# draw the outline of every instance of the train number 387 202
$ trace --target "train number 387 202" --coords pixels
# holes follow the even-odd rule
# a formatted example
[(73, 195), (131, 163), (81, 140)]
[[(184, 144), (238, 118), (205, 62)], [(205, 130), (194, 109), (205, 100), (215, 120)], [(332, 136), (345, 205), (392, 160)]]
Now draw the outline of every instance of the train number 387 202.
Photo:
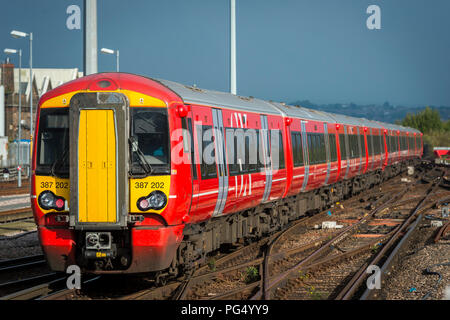
[[(67, 182), (56, 182), (55, 185), (57, 189), (67, 189), (69, 187), (69, 183)], [(44, 181), (46, 182), (41, 182), (41, 188), (49, 189), (50, 188), (53, 186), (53, 182), (52, 182)]]
[[(164, 188), (164, 182), (151, 182), (150, 184), (150, 188), (155, 189), (160, 189)], [(141, 189), (142, 188), (147, 188), (149, 184), (149, 182), (135, 182), (135, 188)]]

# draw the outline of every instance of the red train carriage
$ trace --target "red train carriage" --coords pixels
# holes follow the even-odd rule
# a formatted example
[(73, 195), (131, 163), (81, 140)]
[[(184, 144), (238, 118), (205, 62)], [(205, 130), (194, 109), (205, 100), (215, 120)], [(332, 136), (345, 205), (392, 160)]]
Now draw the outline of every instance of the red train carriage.
[(227, 243), (233, 243), (240, 239), (255, 239), (275, 231), (309, 211), (323, 208), (399, 172), (422, 153), (421, 134), (417, 130), (355, 118), (332, 114), (187, 86), (169, 81), (151, 79), (125, 73), (107, 73), (88, 76), (65, 84), (47, 93), (39, 100), (32, 166), (32, 206), (42, 246), (52, 269), (61, 271), (73, 264), (81, 266), (85, 272), (109, 273), (162, 272), (172, 275), (201, 263), (208, 253)]

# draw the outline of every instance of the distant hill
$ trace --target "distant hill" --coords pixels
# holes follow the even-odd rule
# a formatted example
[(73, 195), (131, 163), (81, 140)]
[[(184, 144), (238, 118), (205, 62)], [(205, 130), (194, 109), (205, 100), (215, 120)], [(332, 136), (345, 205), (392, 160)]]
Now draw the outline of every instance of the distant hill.
[[(303, 107), (333, 113), (341, 114), (361, 118), (361, 117), (373, 120), (390, 123), (395, 123), (395, 121), (404, 119), (407, 113), (416, 113), (426, 108), (424, 107), (416, 107), (394, 106), (391, 105), (387, 102), (382, 105), (377, 105), (373, 104), (369, 105), (358, 105), (353, 103), (345, 104), (334, 104), (318, 105), (307, 100), (306, 100), (289, 103), (291, 105), (299, 105)], [(450, 107), (444, 106), (434, 107), (436, 106), (429, 106), (433, 109), (437, 110), (440, 114), (441, 120), (445, 121), (450, 119)]]

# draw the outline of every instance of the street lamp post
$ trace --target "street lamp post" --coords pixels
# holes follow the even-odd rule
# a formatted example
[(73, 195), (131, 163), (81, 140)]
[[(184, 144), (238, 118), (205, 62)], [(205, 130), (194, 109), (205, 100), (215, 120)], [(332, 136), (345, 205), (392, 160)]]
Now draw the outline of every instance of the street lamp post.
[(18, 127), (17, 148), (17, 153), (16, 158), (17, 158), (18, 180), (18, 185), (19, 189), (22, 185), (21, 178), (20, 150), (21, 140), (21, 66), (22, 50), (10, 49), (6, 48), (8, 49), (4, 49), (5, 54), (17, 54), (18, 52), (19, 58), (19, 86), (18, 90), (19, 94), (19, 98), (18, 119)]
[[(29, 34), (21, 31), (13, 30), (12, 32), (11, 30), (11, 35), (15, 38), (24, 38), (29, 37), (30, 43), (30, 58), (29, 62), (30, 74), (30, 81), (29, 79), (30, 87), (30, 155), (31, 153), (31, 149), (33, 145), (33, 85), (32, 87), (33, 81), (32, 56), (32, 49), (33, 33), (30, 32)], [(31, 181), (31, 173), (29, 177)], [(19, 123), (19, 127), (20, 129), (20, 125)]]
[(101, 53), (108, 54), (116, 54), (116, 72), (119, 72), (119, 50), (111, 50), (113, 49), (102, 48), (101, 51)]
[(230, 92), (235, 95), (237, 94), (236, 85), (236, 0), (230, 0)]

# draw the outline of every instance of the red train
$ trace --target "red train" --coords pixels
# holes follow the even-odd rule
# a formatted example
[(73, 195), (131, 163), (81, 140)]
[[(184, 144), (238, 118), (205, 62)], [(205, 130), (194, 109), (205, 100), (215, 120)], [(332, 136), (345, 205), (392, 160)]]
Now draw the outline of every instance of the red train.
[(278, 230), (308, 212), (322, 209), (344, 198), (368, 188), (398, 173), (422, 156), (423, 143), (421, 132), (411, 128), (311, 110), (305, 108), (201, 89), (172, 82), (123, 73), (103, 73), (87, 76), (67, 83), (43, 95), (39, 101), (32, 161), (32, 206), (42, 247), (52, 270), (64, 271), (69, 265), (77, 264), (86, 272), (109, 273), (157, 272), (161, 275), (173, 275), (204, 262), (208, 254), (225, 244), (254, 240)]

